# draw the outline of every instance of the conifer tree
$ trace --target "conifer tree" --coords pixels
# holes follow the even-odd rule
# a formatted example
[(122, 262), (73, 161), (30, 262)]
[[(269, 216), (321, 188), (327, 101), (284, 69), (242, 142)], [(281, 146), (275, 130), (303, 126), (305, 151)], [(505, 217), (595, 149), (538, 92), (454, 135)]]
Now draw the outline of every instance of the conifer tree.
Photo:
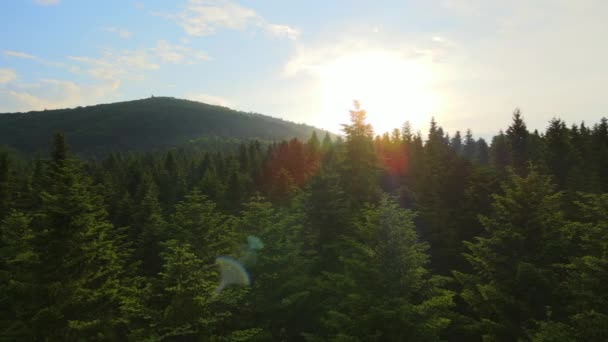
[(166, 224), (162, 214), (162, 210), (158, 200), (159, 193), (156, 185), (148, 173), (144, 173), (136, 195), (136, 203), (132, 217), (130, 227), (130, 233), (131, 241), (134, 241), (134, 256), (139, 266), (139, 275), (147, 277), (154, 277), (161, 270), (161, 243), (167, 239)]
[(0, 151), (0, 221), (7, 215), (9, 211), (12, 206), (12, 192), (11, 171), (10, 160), (7, 153)]
[(602, 118), (599, 123), (594, 126), (592, 133), (592, 144), (594, 152), (594, 156), (597, 171), (600, 176), (600, 192), (608, 192), (608, 177), (602, 177), (608, 169), (608, 118)]
[(384, 196), (377, 207), (369, 206), (363, 208), (355, 223), (355, 232), (352, 236), (344, 238), (340, 272), (329, 272), (325, 274), (323, 284), (333, 292), (325, 313), (322, 317), (322, 323), (325, 329), (322, 336), (329, 340), (406, 341), (432, 341), (439, 340), (439, 332), (449, 324), (448, 311), (452, 304), (451, 293), (439, 287), (440, 279), (431, 277), (426, 267), (428, 262), (425, 244), (419, 242), (413, 227), (413, 212), (398, 208), (394, 202)]
[(207, 340), (218, 335), (227, 335), (228, 331), (223, 331), (222, 324), (230, 316), (229, 311), (236, 309), (230, 304), (239, 298), (230, 292), (215, 293), (220, 281), (215, 259), (219, 256), (235, 255), (236, 251), (236, 243), (233, 219), (217, 212), (215, 205), (197, 190), (193, 190), (184, 200), (176, 205), (170, 224), (168, 235), (170, 239), (163, 244), (163, 251), (161, 252), (162, 266), (152, 297), (146, 299), (147, 311), (152, 317), (147, 328), (136, 331), (133, 338), (174, 339), (186, 339)]
[(311, 260), (304, 255), (303, 230), (303, 218), (300, 210), (275, 210), (270, 203), (259, 197), (255, 197), (246, 204), (238, 223), (238, 231), (244, 238), (261, 240), (261, 245), (254, 249), (248, 246), (247, 256), (244, 260), (245, 265), (250, 271), (253, 280), (248, 305), (253, 310), (245, 313), (251, 316), (247, 320), (249, 329), (262, 329), (267, 340), (292, 340), (301, 338), (301, 334), (312, 327), (315, 317), (311, 313), (310, 294), (314, 285), (309, 275)]
[(485, 340), (515, 340), (525, 338), (529, 330), (535, 327), (536, 322), (547, 319), (553, 311), (559, 311), (559, 293), (555, 284), (559, 284), (560, 278), (555, 265), (566, 262), (567, 256), (562, 253), (570, 247), (567, 238), (568, 226), (561, 208), (561, 193), (557, 192), (549, 177), (541, 175), (532, 168), (525, 179), (513, 173), (503, 189), (504, 195), (494, 195), (493, 210), (492, 215), (479, 217), (486, 232), (485, 236), (476, 238), (475, 242), (465, 242), (469, 251), (466, 256), (474, 271), (469, 274), (454, 272), (455, 277), (463, 286), (462, 297), (474, 314), (475, 322), (473, 326)]
[(476, 158), (477, 154), (477, 146), (476, 142), (473, 137), (472, 133), (470, 129), (467, 129), (464, 141), (463, 152), (463, 157), (467, 159), (468, 160), (472, 161)]
[(488, 164), (490, 159), (489, 152), (489, 148), (487, 143), (483, 138), (479, 138), (477, 141), (476, 152), (476, 160), (482, 165), (486, 165)]
[(501, 130), (498, 135), (493, 137), (490, 150), (490, 161), (493, 166), (499, 171), (504, 172), (506, 168), (511, 164), (511, 156), (510, 147), (507, 136)]
[(2, 308), (0, 315), (0, 337), (4, 340), (34, 340), (36, 335), (28, 323), (39, 304), (36, 300), (36, 291), (37, 287), (35, 270), (39, 268), (40, 259), (34, 248), (34, 233), (31, 227), (31, 217), (21, 212), (12, 211), (0, 223), (0, 254), (3, 258), (0, 262), (0, 304)]
[(572, 172), (571, 168), (575, 165), (575, 158), (573, 146), (571, 144), (570, 133), (564, 122), (558, 119), (552, 119), (547, 129), (545, 138), (546, 144), (546, 155), (543, 157), (546, 163), (549, 171), (555, 178), (557, 184), (561, 189), (565, 189)]
[(307, 145), (309, 150), (314, 153), (319, 153), (321, 148), (321, 144), (316, 133), (316, 131), (314, 131), (311, 136), (309, 140), (307, 141)]
[[(455, 153), (451, 150), (442, 129), (433, 118), (431, 122), (427, 142), (424, 146), (421, 163), (415, 190), (415, 206), (420, 214), (416, 222), (422, 237), (430, 243), (433, 260), (433, 267), (441, 272), (448, 272), (450, 268), (450, 263), (455, 261), (459, 244), (455, 243), (457, 239), (458, 231), (455, 218), (452, 214), (450, 206), (452, 196), (463, 196), (464, 188), (464, 179), (457, 177), (460, 167), (457, 166)], [(460, 178), (456, 181), (463, 187), (460, 189), (450, 189), (451, 186), (456, 184), (451, 180), (455, 177)]]
[(366, 111), (361, 108), (359, 102), (355, 101), (354, 104), (355, 109), (350, 111), (351, 121), (350, 125), (342, 125), (346, 140), (345, 143), (345, 153), (341, 171), (343, 175), (345, 190), (354, 205), (359, 206), (366, 202), (372, 202), (376, 200), (378, 195), (378, 188), (377, 184), (378, 172), (377, 160), (374, 151), (372, 143), (373, 137), (373, 129), (371, 125), (366, 122)]
[(125, 244), (122, 232), (109, 224), (101, 197), (93, 191), (90, 179), (83, 173), (80, 163), (68, 155), (64, 136), (58, 133), (54, 138), (53, 150), (45, 190), (40, 194), (42, 205), (32, 224), (34, 252), (43, 261), (36, 269), (36, 304), (28, 323), (35, 339), (77, 340), (94, 338), (101, 339), (119, 339), (120, 311), (124, 293), (123, 282), (123, 262), (127, 259), (129, 250)]
[(514, 168), (519, 174), (523, 174), (526, 170), (527, 162), (529, 159), (529, 146), (528, 148), (529, 133), (521, 115), (521, 112), (518, 107), (513, 114), (513, 120), (506, 132), (506, 137), (508, 141), (511, 154), (511, 161)]
[(451, 138), (450, 142), (450, 146), (453, 151), (457, 154), (461, 154), (463, 149), (462, 139), (460, 131), (456, 131), (455, 135)]

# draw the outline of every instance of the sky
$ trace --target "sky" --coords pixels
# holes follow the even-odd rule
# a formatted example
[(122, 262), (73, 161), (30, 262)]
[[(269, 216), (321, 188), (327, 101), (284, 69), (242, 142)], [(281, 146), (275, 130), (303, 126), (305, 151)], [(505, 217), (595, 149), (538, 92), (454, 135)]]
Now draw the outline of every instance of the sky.
[(551, 118), (560, 117), (570, 124), (584, 121), (591, 125), (608, 114), (608, 19), (608, 0), (580, 0), (493, 1), (471, 0), (280, 1), (226, 0), (103, 0), (2, 0), (0, 4), (0, 113), (82, 106), (160, 96), (184, 98), (301, 122), (338, 132), (356, 98), (360, 101), (377, 133), (400, 127), (406, 120), (424, 133), (432, 116), (448, 132), (471, 129), (476, 136), (490, 136), (509, 125), (514, 108), (520, 108), (529, 128), (543, 130)]

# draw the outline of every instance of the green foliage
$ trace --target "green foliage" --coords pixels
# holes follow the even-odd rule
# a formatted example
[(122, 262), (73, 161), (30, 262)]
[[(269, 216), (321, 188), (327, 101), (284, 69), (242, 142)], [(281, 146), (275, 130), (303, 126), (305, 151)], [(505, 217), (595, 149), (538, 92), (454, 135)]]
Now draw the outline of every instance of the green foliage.
[(132, 210), (132, 215), (130, 225), (130, 231), (131, 239), (134, 243), (136, 261), (140, 261), (141, 276), (154, 277), (160, 270), (160, 253), (161, 249), (160, 244), (167, 238), (166, 226), (158, 200), (158, 191), (156, 186), (148, 174), (144, 174), (142, 181), (138, 187), (137, 192), (135, 197), (137, 202)]
[(516, 340), (524, 337), (527, 329), (533, 328), (535, 321), (547, 319), (548, 310), (560, 310), (559, 306), (552, 309), (552, 303), (558, 303), (559, 293), (555, 285), (561, 279), (555, 265), (567, 262), (567, 256), (563, 252), (569, 249), (568, 226), (561, 209), (561, 193), (557, 192), (549, 177), (544, 176), (531, 169), (525, 178), (512, 174), (503, 188), (504, 195), (494, 195), (493, 210), (490, 216), (479, 217), (486, 231), (486, 237), (479, 237), (473, 242), (464, 242), (469, 250), (466, 257), (473, 269), (472, 273), (455, 272), (455, 277), (463, 286), (461, 296), (471, 308), (475, 315), (477, 328), (484, 339), (495, 340)]
[(366, 112), (360, 108), (359, 102), (354, 101), (355, 109), (350, 111), (351, 119), (351, 125), (343, 125), (343, 130), (346, 136), (345, 151), (341, 173), (345, 183), (345, 190), (349, 196), (352, 204), (359, 205), (367, 202), (376, 200), (378, 192), (377, 179), (378, 175), (377, 170), (377, 159), (372, 145), (373, 131), (372, 126), (366, 122)]
[(271, 204), (260, 197), (256, 197), (246, 204), (239, 221), (238, 230), (243, 235), (258, 237), (262, 242), (264, 246), (258, 251), (249, 250), (243, 259), (245, 266), (249, 268), (253, 281), (250, 298), (247, 307), (253, 308), (243, 312), (248, 327), (263, 329), (268, 339), (277, 340), (292, 340), (297, 339), (310, 323), (302, 322), (302, 318), (309, 311), (312, 280), (309, 276), (309, 269), (311, 262), (304, 256), (303, 239), (303, 215), (299, 211), (275, 210)]
[(31, 224), (32, 238), (31, 252), (42, 261), (34, 267), (32, 276), (35, 281), (32, 306), (27, 315), (28, 334), (36, 339), (103, 339), (118, 338), (118, 329), (124, 322), (121, 318), (121, 306), (124, 287), (123, 276), (123, 262), (127, 259), (129, 251), (125, 242), (123, 232), (113, 227), (108, 221), (102, 198), (94, 192), (90, 179), (83, 172), (80, 163), (67, 155), (65, 142), (60, 134), (56, 136), (45, 189), (41, 194), (41, 207), (34, 212)]
[(529, 133), (521, 115), (520, 109), (516, 109), (513, 115), (513, 121), (506, 132), (506, 137), (510, 148), (512, 165), (518, 174), (523, 174), (526, 169), (526, 164), (530, 157), (529, 148)]
[(28, 327), (27, 323), (36, 304), (30, 300), (35, 296), (36, 279), (34, 271), (39, 265), (40, 259), (33, 246), (34, 233), (31, 228), (31, 216), (13, 210), (0, 224), (0, 252), (3, 258), (0, 264), (0, 306), (4, 308), (0, 317), (0, 336), (8, 340), (29, 339), (33, 338), (32, 332)]
[(10, 160), (8, 154), (4, 152), (0, 152), (0, 219), (2, 219), (8, 212), (12, 204), (12, 189), (11, 176), (11, 169)]
[(451, 293), (441, 287), (441, 280), (431, 276), (427, 269), (428, 257), (425, 253), (426, 245), (417, 241), (417, 236), (413, 229), (413, 213), (407, 210), (399, 209), (395, 203), (387, 198), (383, 198), (377, 207), (369, 206), (364, 209), (354, 223), (355, 231), (352, 237), (344, 237), (342, 243), (341, 270), (325, 273), (320, 285), (329, 291), (328, 297), (333, 299), (327, 307), (322, 319), (327, 339), (336, 341), (349, 340), (406, 341), (432, 341), (439, 340), (439, 332), (449, 324), (448, 311), (452, 304)]
[(562, 283), (563, 291), (569, 300), (563, 310), (564, 314), (539, 323), (539, 327), (533, 336), (535, 340), (544, 341), (556, 340), (555, 335), (563, 340), (598, 341), (608, 339), (608, 292), (605, 286), (608, 276), (608, 194), (600, 195), (583, 195), (582, 200), (578, 202), (582, 218), (582, 222), (573, 223), (570, 232), (570, 238), (580, 241), (576, 249), (570, 252), (569, 262), (563, 264), (562, 269), (567, 273)]
[[(556, 118), (544, 132), (529, 132), (518, 110), (510, 128), (492, 138), (491, 146), (471, 133), (448, 135), (433, 119), (426, 140), (408, 124), (376, 138), (357, 102), (342, 138), (326, 134), (322, 140), (307, 127), (197, 103), (164, 98), (154, 99), (60, 111), (1, 116), (0, 139), (28, 151), (46, 149), (47, 132), (61, 128), (76, 143), (76, 151), (89, 156), (109, 153), (105, 158), (81, 161), (71, 155), (63, 134), (54, 135), (49, 160), (39, 156), (29, 159), (9, 149), (0, 149), (0, 306), (0, 340), (265, 341), (434, 341), (441, 340), (474, 341), (608, 341), (608, 194), (608, 121), (604, 119), (594, 126), (568, 125)], [(221, 268), (230, 262), (240, 262), (248, 276), (240, 270), (239, 285), (221, 283)], [(133, 152), (186, 143), (181, 147), (151, 152)]]

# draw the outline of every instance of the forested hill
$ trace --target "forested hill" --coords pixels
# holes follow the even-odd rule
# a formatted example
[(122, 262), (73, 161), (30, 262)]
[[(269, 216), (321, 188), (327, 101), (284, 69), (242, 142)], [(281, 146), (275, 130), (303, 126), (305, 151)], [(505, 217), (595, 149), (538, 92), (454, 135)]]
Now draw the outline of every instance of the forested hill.
[(146, 99), (76, 108), (23, 113), (0, 114), (0, 145), (5, 145), (27, 154), (39, 152), (46, 153), (53, 133), (62, 131), (73, 144), (75, 153), (87, 155), (98, 155), (113, 151), (147, 151), (184, 144), (202, 137), (222, 140), (248, 140), (252, 139), (278, 141), (294, 138), (308, 138), (314, 130), (321, 131), (311, 126), (291, 122), (259, 114), (246, 113), (203, 103), (167, 97), (153, 97)]

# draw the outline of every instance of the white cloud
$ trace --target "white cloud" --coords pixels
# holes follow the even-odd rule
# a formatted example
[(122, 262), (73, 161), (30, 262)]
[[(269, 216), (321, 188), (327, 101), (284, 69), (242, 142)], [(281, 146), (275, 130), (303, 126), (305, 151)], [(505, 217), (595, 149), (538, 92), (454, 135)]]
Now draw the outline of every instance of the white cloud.
[(184, 96), (184, 98), (194, 101), (201, 102), (209, 104), (222, 106), (227, 107), (233, 107), (233, 104), (224, 98), (217, 96), (206, 94), (189, 94)]
[(164, 40), (158, 40), (156, 47), (151, 50), (164, 62), (176, 64), (193, 64), (199, 61), (203, 61), (208, 59), (207, 53), (199, 52), (195, 51), (188, 47), (180, 45), (173, 45)]
[(333, 42), (330, 44), (322, 44), (315, 46), (298, 46), (294, 55), (288, 60), (283, 69), (283, 76), (289, 77), (304, 73), (316, 73), (321, 65), (327, 61), (332, 59), (342, 54), (346, 51), (364, 50), (368, 48), (367, 44), (365, 43), (353, 41), (344, 41), (342, 42)]
[(93, 58), (82, 56), (68, 56), (69, 60), (80, 63), (82, 67), (78, 66), (71, 71), (78, 73), (84, 69), (87, 74), (94, 79), (112, 82), (120, 81), (124, 79), (133, 80), (140, 80), (145, 77), (140, 73), (147, 70), (155, 70), (161, 67), (159, 65), (149, 61), (146, 55), (140, 52), (125, 52), (118, 54), (112, 51), (105, 51), (101, 57), (97, 58)]
[(71, 81), (52, 79), (42, 79), (38, 83), (26, 85), (21, 84), (5, 93), (0, 93), (0, 98), (4, 104), (0, 111), (27, 111), (34, 110), (55, 109), (87, 105), (97, 101), (102, 98), (115, 93), (119, 89), (120, 82), (108, 82), (90, 85), (91, 84), (79, 84)]
[(104, 29), (104, 30), (108, 32), (113, 33), (119, 36), (120, 38), (127, 39), (131, 38), (132, 34), (133, 33), (125, 29), (123, 29), (116, 27), (108, 27)]
[[(104, 49), (100, 57), (94, 58), (83, 56), (68, 56), (69, 60), (80, 63), (88, 75), (96, 79), (109, 81), (125, 79), (132, 80), (140, 80), (144, 79), (144, 72), (157, 70), (161, 68), (161, 64), (165, 63), (191, 65), (197, 63), (207, 60), (208, 56), (204, 53), (182, 45), (174, 45), (164, 40), (158, 40), (155, 47), (132, 50), (120, 50)], [(70, 68), (72, 72), (79, 73), (82, 69), (78, 66)]]
[(3, 54), (10, 57), (20, 58), (27, 59), (37, 59), (35, 56), (22, 52), (8, 50), (4, 50), (6, 51), (3, 51)]
[(17, 75), (15, 71), (11, 69), (0, 69), (0, 84), (7, 83), (12, 81), (16, 79)]
[(227, 0), (188, 0), (182, 11), (174, 14), (160, 14), (175, 21), (188, 35), (197, 36), (203, 36), (213, 34), (219, 29), (223, 28), (235, 30), (245, 30), (251, 28), (256, 28), (275, 36), (279, 37), (283, 37), (294, 40), (299, 36), (299, 30), (286, 25), (269, 23), (252, 9), (248, 8)]
[(323, 44), (311, 45), (301, 45), (297, 46), (296, 51), (283, 67), (282, 75), (285, 77), (290, 77), (302, 74), (316, 74), (327, 62), (348, 54), (364, 53), (378, 51), (389, 51), (393, 54), (405, 59), (415, 59), (422, 58), (434, 60), (439, 59), (446, 52), (441, 48), (434, 48), (431, 46), (425, 46), (422, 40), (408, 44), (391, 44), (391, 48), (387, 50), (385, 42), (358, 40), (341, 40), (328, 42)]
[[(118, 68), (118, 66), (109, 61), (101, 59), (79, 56), (68, 56), (69, 60), (83, 64), (88, 75), (96, 79), (107, 80), (112, 80), (119, 79), (126, 71), (122, 69)], [(70, 71), (76, 73), (80, 73), (82, 69), (80, 66), (77, 66)]]
[(268, 24), (267, 23), (266, 27), (269, 33), (278, 37), (284, 37), (292, 40), (296, 40), (299, 37), (300, 33), (297, 29), (290, 27), (286, 25)]
[(251, 20), (259, 20), (255, 11), (227, 1), (215, 1), (189, 0), (184, 11), (176, 14), (176, 19), (187, 34), (197, 36), (207, 35), (215, 32), (216, 28), (245, 29)]
[(60, 0), (34, 0), (34, 3), (40, 5), (44, 6), (55, 5), (59, 4)]
[[(209, 58), (206, 54), (185, 45), (175, 45), (160, 39), (153, 47), (126, 50), (104, 49), (96, 57), (84, 56), (66, 56), (67, 63), (52, 62), (27, 53), (15, 51), (2, 51), (5, 56), (25, 59), (48, 66), (59, 67), (73, 74), (88, 76), (90, 79), (86, 82), (77, 82), (68, 80), (48, 79), (41, 79), (31, 83), (16, 82), (17, 73), (10, 69), (0, 69), (0, 83), (9, 83), (8, 87), (0, 88), (0, 112), (38, 110), (70, 107), (95, 103), (117, 94), (123, 81), (142, 81), (147, 73), (160, 69), (162, 65), (167, 63), (189, 65), (201, 62)], [(218, 97), (196, 97), (215, 104), (228, 105), (227, 101)]]
[(150, 57), (146, 50), (126, 50), (115, 54), (109, 51), (107, 54), (110, 58), (114, 59), (119, 65), (124, 65), (130, 68), (142, 70), (156, 70), (160, 68), (160, 66), (157, 62), (150, 60)]
[(64, 68), (67, 66), (64, 63), (46, 60), (36, 56), (23, 52), (7, 50), (3, 51), (3, 53), (6, 56), (14, 58), (18, 58), (30, 60), (48, 66)]

